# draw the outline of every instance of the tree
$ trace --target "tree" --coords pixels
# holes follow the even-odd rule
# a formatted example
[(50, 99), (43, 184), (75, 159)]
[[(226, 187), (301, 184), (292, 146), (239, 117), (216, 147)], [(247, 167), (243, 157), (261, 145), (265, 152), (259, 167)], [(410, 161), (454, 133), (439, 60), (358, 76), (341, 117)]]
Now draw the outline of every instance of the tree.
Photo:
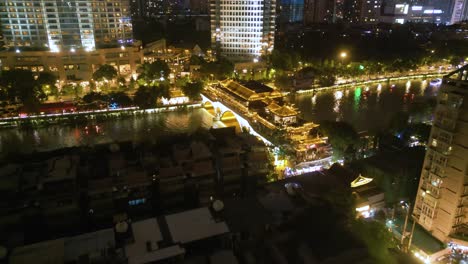
[(200, 96), (200, 94), (204, 87), (204, 84), (200, 81), (196, 81), (194, 82), (189, 82), (182, 86), (182, 90), (186, 96), (188, 96), (191, 100), (198, 99)]
[(204, 77), (208, 79), (215, 78), (219, 80), (232, 77), (234, 70), (234, 64), (228, 60), (223, 58), (220, 58), (220, 59), (214, 62), (210, 62), (202, 64), (201, 67), (200, 71)]
[(181, 88), (186, 85), (186, 84), (190, 82), (190, 79), (187, 77), (180, 77), (182, 78), (178, 78), (175, 82), (175, 86)]
[(62, 86), (61, 90), (61, 94), (64, 95), (77, 95), (76, 89), (76, 85), (72, 84), (66, 84)]
[(286, 89), (290, 87), (292, 87), (292, 83), (290, 77), (287, 76), (287, 74), (277, 74), (276, 78), (275, 79), (275, 86), (276, 86), (281, 89)]
[(117, 71), (113, 66), (106, 64), (103, 65), (93, 73), (93, 79), (97, 81), (102, 81), (105, 79), (110, 81), (117, 77)]
[(5, 71), (1, 72), (0, 85), (5, 91), (6, 98), (11, 101), (18, 101), (24, 105), (25, 111), (30, 112), (36, 112), (39, 108), (40, 103), (46, 99), (47, 99), (47, 96), (42, 89), (41, 85), (35, 80), (32, 72), (28, 70), (14, 69), (16, 70)]
[(132, 77), (131, 76), (130, 81), (128, 87), (129, 90), (134, 90), (136, 88), (137, 84), (134, 78)]
[(38, 77), (37, 79), (37, 83), (39, 84), (46, 95), (50, 95), (57, 96), (58, 94), (58, 89), (56, 85), (58, 79), (57, 76), (49, 72), (41, 72)]
[(105, 95), (101, 93), (95, 92), (91, 92), (87, 94), (81, 99), (86, 103), (88, 104), (95, 103), (99, 103), (106, 102), (108, 101), (108, 97)]
[(283, 70), (287, 71), (292, 70), (298, 66), (300, 59), (300, 57), (298, 53), (294, 52), (288, 52), (280, 51), (275, 49), (271, 54), (270, 53), (269, 59), (271, 66), (275, 69)]
[(114, 105), (117, 107), (128, 107), (132, 105), (133, 103), (131, 98), (124, 92), (113, 92), (108, 94), (109, 102), (109, 103), (112, 107)]
[(333, 148), (335, 158), (339, 159), (343, 158), (346, 154), (347, 157), (352, 157), (351, 152), (356, 145), (357, 145), (359, 141), (359, 137), (357, 133), (351, 125), (345, 122), (323, 121), (320, 126), (319, 130), (322, 135), (328, 136), (329, 141)]
[(388, 249), (395, 247), (395, 244), (391, 232), (388, 231), (384, 224), (376, 221), (367, 221), (363, 219), (358, 219), (353, 222), (351, 229), (355, 236), (359, 238), (367, 247), (370, 256), (374, 258), (375, 263), (396, 263), (394, 259), (390, 253)]
[(134, 98), (134, 102), (139, 108), (144, 109), (152, 108), (156, 107), (156, 103), (157, 97), (155, 93), (153, 92), (151, 87), (144, 86), (140, 86), (135, 93)]
[(154, 85), (156, 82), (167, 79), (169, 75), (170, 71), (170, 69), (166, 62), (159, 59), (151, 63), (145, 63), (140, 66), (138, 70), (139, 74), (138, 79), (142, 81), (141, 83), (146, 85), (149, 86)]
[(325, 87), (334, 85), (336, 81), (336, 77), (333, 74), (329, 73), (328, 74), (322, 73), (318, 78), (318, 84), (319, 82), (320, 86)]

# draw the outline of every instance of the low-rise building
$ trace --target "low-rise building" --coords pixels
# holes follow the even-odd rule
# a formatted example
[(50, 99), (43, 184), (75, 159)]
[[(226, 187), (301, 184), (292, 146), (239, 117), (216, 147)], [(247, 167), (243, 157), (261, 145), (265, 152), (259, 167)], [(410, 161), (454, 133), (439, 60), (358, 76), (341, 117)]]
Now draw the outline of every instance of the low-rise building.
[(92, 75), (101, 65), (108, 64), (114, 66), (119, 74), (128, 78), (136, 73), (137, 68), (143, 61), (143, 53), (139, 46), (122, 46), (122, 47), (99, 49), (89, 51), (82, 49), (60, 51), (60, 52), (22, 50), (10, 51), (4, 51), (0, 52), (0, 70), (21, 69), (30, 70), (34, 73), (46, 72), (50, 72), (56, 75), (60, 81), (64, 82), (71, 81), (88, 81), (92, 79)]

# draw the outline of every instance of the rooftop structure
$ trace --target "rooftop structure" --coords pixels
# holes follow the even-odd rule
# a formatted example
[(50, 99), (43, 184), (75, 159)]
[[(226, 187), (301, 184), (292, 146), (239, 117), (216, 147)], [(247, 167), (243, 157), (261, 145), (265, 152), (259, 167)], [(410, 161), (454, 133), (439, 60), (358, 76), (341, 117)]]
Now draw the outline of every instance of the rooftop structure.
[(263, 100), (269, 98), (277, 98), (282, 97), (281, 93), (265, 85), (254, 82), (248, 82), (244, 84), (239, 83), (233, 80), (228, 79), (219, 83), (221, 88), (226, 91), (232, 95), (237, 99), (238, 99), (243, 103), (247, 105), (251, 102), (256, 101)]
[(165, 216), (165, 217), (173, 243), (180, 243), (184, 244), (203, 239), (228, 233), (230, 231), (224, 222), (216, 222), (207, 207), (201, 208), (183, 212)]
[(90, 233), (86, 233), (81, 235), (42, 242), (13, 249), (10, 256), (9, 263), (15, 264), (26, 263), (48, 264), (77, 262), (81, 259), (88, 259), (89, 262), (102, 260), (108, 257), (109, 251), (115, 249), (114, 229), (104, 229)]
[(174, 257), (180, 256), (185, 254), (185, 250), (178, 245), (163, 246), (159, 243), (165, 239), (162, 236), (158, 222), (156, 218), (151, 218), (145, 220), (132, 223), (133, 243), (127, 244), (125, 247), (125, 254), (128, 259), (128, 264), (149, 263)]

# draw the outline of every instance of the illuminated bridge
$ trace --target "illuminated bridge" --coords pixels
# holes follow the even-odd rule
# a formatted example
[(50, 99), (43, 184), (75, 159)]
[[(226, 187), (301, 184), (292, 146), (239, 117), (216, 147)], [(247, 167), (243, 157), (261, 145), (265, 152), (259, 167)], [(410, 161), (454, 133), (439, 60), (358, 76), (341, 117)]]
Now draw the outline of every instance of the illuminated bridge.
[(203, 106), (214, 118), (214, 120), (223, 122), (223, 123), (236, 126), (236, 130), (240, 132), (240, 131), (245, 129), (251, 134), (260, 138), (265, 144), (270, 145), (274, 145), (258, 133), (257, 133), (246, 119), (237, 113), (232, 110), (224, 104), (218, 101), (212, 100), (206, 96), (202, 94), (202, 98)]

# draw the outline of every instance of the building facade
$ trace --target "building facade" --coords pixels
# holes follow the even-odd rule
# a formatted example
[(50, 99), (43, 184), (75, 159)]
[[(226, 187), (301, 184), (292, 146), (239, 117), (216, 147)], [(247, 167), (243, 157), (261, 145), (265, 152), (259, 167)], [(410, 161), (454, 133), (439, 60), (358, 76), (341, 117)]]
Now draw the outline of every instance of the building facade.
[(275, 18), (276, 0), (251, 0), (243, 1), (221, 0), (210, 0), (210, 7), (211, 31), (212, 44), (212, 48), (220, 55), (236, 61), (249, 60), (255, 59), (272, 51), (274, 46)]
[(421, 176), (413, 213), (414, 217), (419, 224), (440, 240), (447, 242), (458, 234), (467, 232), (468, 182), (468, 136), (468, 106), (467, 102), (468, 96), (468, 65), (444, 77), (435, 112), (433, 124)]
[(380, 16), (381, 12), (381, 0), (363, 0), (362, 3), (361, 7), (360, 22), (363, 23), (378, 23), (379, 21)]
[(307, 24), (320, 23), (333, 23), (342, 18), (342, 0), (304, 0), (304, 22), (307, 26)]
[(117, 48), (100, 49), (92, 51), (79, 50), (73, 51), (66, 50), (57, 52), (43, 51), (6, 51), (0, 52), (0, 69), (4, 70), (19, 69), (30, 70), (34, 73), (45, 72), (50, 72), (58, 76), (59, 80), (64, 81), (89, 81), (92, 77), (93, 72), (97, 70), (101, 65), (108, 64), (114, 66), (119, 74), (126, 77), (136, 74), (136, 69), (143, 61), (143, 51), (138, 47), (121, 47)]
[(105, 1), (91, 0), (70, 0), (66, 1), (56, 0), (13, 0), (0, 2), (0, 21), (6, 47), (37, 47), (51, 50), (55, 52), (66, 49), (70, 50), (77, 49), (93, 50), (102, 46), (113, 45), (124, 45), (132, 42), (132, 26), (130, 16), (130, 2), (126, 0), (109, 0)]
[(304, 0), (282, 0), (280, 6), (280, 23), (292, 23), (301, 22), (303, 21), (304, 7)]
[(468, 0), (455, 0), (455, 2), (453, 6), (453, 10), (451, 16), (451, 21), (450, 19), (451, 24), (453, 24), (462, 21), (468, 20)]

